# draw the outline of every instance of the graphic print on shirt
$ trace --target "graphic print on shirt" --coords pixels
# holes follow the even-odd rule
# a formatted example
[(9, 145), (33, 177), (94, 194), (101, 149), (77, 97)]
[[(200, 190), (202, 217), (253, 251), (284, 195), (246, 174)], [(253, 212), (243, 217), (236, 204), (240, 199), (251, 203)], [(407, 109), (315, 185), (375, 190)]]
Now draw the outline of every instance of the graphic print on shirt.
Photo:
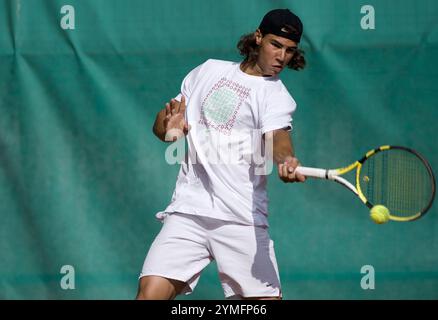
[(233, 81), (223, 78), (215, 84), (204, 99), (201, 106), (201, 118), (199, 121), (200, 124), (204, 124), (208, 128), (212, 128), (226, 135), (230, 135), (240, 108), (243, 102), (249, 95), (251, 89), (243, 86)]

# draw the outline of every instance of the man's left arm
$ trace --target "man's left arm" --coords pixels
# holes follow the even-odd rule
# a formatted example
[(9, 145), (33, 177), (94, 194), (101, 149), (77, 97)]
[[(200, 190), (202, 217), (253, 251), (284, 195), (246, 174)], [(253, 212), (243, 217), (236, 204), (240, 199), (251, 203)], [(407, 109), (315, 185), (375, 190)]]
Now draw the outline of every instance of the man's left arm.
[(279, 177), (284, 182), (304, 182), (306, 178), (301, 174), (295, 172), (295, 168), (299, 165), (299, 160), (295, 157), (294, 152), (292, 140), (288, 131), (283, 129), (279, 129), (267, 133), (273, 140), (273, 159), (277, 165)]

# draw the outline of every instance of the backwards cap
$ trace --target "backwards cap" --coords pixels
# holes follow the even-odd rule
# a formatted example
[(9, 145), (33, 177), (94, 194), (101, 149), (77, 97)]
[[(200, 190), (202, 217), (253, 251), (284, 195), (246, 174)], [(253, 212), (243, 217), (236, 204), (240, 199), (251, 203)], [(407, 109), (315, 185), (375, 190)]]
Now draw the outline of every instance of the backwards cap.
[(276, 10), (269, 11), (263, 18), (260, 24), (259, 28), (262, 34), (272, 34), (286, 38), (291, 40), (299, 44), (303, 29), (303, 25), (299, 17), (297, 16), (288, 9), (274, 9)]

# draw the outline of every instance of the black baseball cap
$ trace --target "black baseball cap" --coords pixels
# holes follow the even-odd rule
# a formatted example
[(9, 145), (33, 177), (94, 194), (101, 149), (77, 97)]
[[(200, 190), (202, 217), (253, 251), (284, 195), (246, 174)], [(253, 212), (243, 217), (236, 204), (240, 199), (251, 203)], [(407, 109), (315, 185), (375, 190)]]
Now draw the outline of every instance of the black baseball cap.
[(259, 28), (262, 34), (272, 34), (286, 38), (291, 40), (299, 44), (303, 29), (303, 25), (299, 17), (297, 16), (288, 9), (275, 9), (268, 12), (263, 18), (260, 24)]

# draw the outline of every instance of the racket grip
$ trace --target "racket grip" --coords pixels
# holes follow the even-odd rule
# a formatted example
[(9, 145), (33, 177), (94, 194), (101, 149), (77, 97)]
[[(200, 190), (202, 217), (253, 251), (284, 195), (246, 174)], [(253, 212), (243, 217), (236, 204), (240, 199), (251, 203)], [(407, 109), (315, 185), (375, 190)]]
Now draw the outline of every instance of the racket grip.
[(328, 179), (328, 170), (324, 169), (314, 168), (298, 166), (295, 171), (302, 174), (307, 177), (317, 178), (322, 179)]

